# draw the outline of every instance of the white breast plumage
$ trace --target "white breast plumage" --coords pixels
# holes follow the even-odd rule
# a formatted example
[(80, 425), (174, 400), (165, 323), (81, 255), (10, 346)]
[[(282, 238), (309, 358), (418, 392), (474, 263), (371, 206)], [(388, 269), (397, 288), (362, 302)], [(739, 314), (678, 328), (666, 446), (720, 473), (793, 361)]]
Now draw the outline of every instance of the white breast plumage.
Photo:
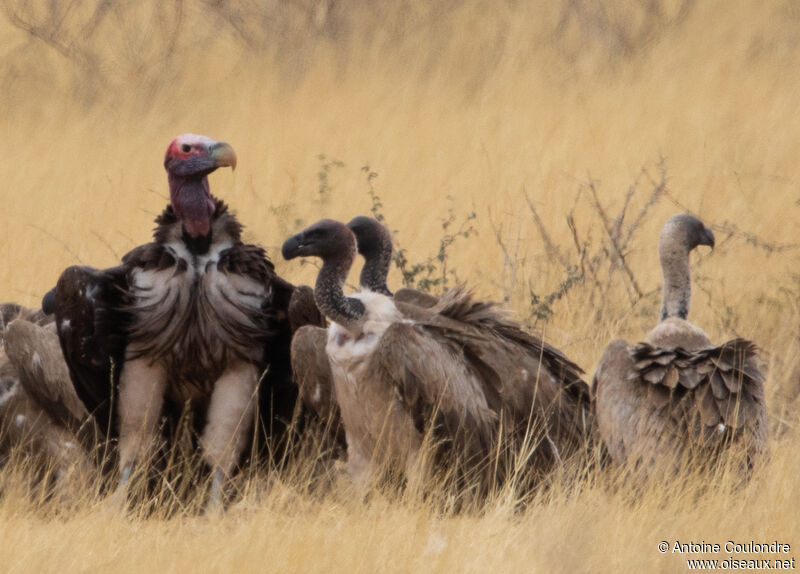
[(222, 271), (217, 266), (225, 251), (234, 246), (230, 241), (213, 244), (207, 253), (200, 256), (192, 256), (182, 243), (174, 242), (164, 246), (178, 260), (176, 264), (164, 269), (151, 269), (137, 268), (132, 271), (130, 284), (133, 297), (133, 322), (130, 340), (132, 353), (153, 352), (182, 361), (182, 355), (200, 350), (199, 361), (211, 365), (223, 364), (225, 356), (232, 352), (248, 360), (259, 360), (263, 351), (258, 339), (267, 332), (262, 306), (266, 296), (266, 287), (248, 276)]
[(328, 330), (328, 341), (326, 349), (331, 362), (347, 367), (362, 360), (371, 354), (380, 341), (383, 334), (393, 323), (403, 320), (402, 316), (388, 296), (365, 290), (350, 296), (360, 300), (364, 303), (366, 310), (366, 318), (362, 325), (359, 333), (354, 333), (333, 321)]

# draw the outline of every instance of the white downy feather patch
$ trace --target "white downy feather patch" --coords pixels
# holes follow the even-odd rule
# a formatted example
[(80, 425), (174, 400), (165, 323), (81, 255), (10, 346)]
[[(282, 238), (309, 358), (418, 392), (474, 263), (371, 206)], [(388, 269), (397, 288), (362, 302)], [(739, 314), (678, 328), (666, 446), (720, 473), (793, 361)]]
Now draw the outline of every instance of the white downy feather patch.
[(2, 406), (18, 393), (19, 387), (19, 382), (15, 381), (11, 387), (4, 393), (0, 395), (0, 406)]
[(403, 320), (392, 299), (384, 295), (367, 290), (363, 290), (349, 297), (362, 301), (366, 309), (366, 317), (358, 333), (353, 333), (338, 323), (332, 322), (328, 330), (328, 342), (325, 349), (332, 361), (345, 365), (362, 358), (372, 353), (383, 334), (392, 324)]

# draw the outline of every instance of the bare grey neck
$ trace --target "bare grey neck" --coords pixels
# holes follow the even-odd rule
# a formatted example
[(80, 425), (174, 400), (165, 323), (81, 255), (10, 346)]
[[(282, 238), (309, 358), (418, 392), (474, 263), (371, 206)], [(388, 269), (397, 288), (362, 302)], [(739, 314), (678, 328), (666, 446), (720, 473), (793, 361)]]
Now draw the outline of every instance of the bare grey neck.
[(364, 253), (365, 263), (362, 269), (359, 280), (361, 287), (390, 297), (393, 295), (388, 286), (386, 281), (391, 263), (391, 243), (388, 248), (384, 245)]
[(671, 235), (662, 235), (659, 242), (659, 255), (662, 271), (663, 279), (662, 302), (660, 316), (660, 322), (670, 317), (675, 317), (686, 320), (690, 309), (691, 291), (691, 280), (689, 260), (689, 251), (684, 241)]
[(386, 282), (391, 264), (393, 247), (391, 235), (386, 227), (376, 219), (364, 216), (360, 216), (353, 219), (348, 225), (356, 236), (358, 251), (364, 258), (365, 262), (360, 275), (360, 287), (391, 297), (392, 293), (389, 289)]
[(354, 252), (344, 253), (332, 258), (323, 259), (323, 265), (319, 272), (315, 286), (315, 300), (318, 307), (328, 319), (341, 325), (349, 330), (359, 330), (365, 318), (366, 308), (361, 300), (344, 296), (343, 287), (349, 270), (354, 260)]

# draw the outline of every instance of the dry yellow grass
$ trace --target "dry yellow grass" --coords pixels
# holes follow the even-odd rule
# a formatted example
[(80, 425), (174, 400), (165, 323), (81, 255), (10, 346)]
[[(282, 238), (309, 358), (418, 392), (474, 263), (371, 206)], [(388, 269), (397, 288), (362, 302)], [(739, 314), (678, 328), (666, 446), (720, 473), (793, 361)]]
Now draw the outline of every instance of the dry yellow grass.
[[(656, 177), (659, 157), (665, 157), (670, 197), (655, 204), (635, 236), (627, 261), (644, 293), (658, 289), (661, 274), (654, 258), (660, 225), (683, 205), (717, 226), (729, 221), (758, 238), (779, 244), (797, 242), (800, 111), (800, 14), (791, 2), (696, 2), (683, 20), (622, 44), (613, 29), (642, 31), (647, 16), (637, 3), (607, 2), (605, 29), (584, 12), (575, 13), (557, 34), (561, 8), (550, 3), (512, 5), (480, 0), (463, 6), (413, 2), (370, 9), (342, 2), (339, 11), (298, 20), (298, 10), (272, 8), (271, 18), (286, 23), (269, 46), (242, 41), (257, 24), (246, 18), (224, 26), (205, 4), (184, 3), (180, 28), (170, 28), (172, 11), (153, 2), (126, 5), (106, 19), (89, 40), (83, 31), (93, 15), (87, 2), (65, 15), (56, 47), (95, 46), (99, 60), (86, 77), (80, 65), (11, 23), (11, 12), (46, 23), (47, 8), (30, 14), (9, 0), (0, 22), (0, 194), (0, 298), (34, 305), (68, 264), (112, 265), (128, 249), (145, 240), (167, 194), (161, 156), (170, 138), (187, 130), (229, 141), (239, 153), (239, 170), (212, 175), (211, 188), (234, 207), (247, 227), (248, 238), (266, 245), (281, 274), (296, 283), (312, 281), (314, 269), (280, 261), (277, 246), (299, 226), (325, 216), (346, 220), (370, 209), (364, 165), (372, 167), (386, 218), (413, 261), (435, 254), (449, 207), (460, 221), (474, 210), (478, 235), (456, 241), (448, 262), (461, 279), (493, 299), (510, 293), (510, 307), (527, 320), (530, 290), (549, 294), (564, 280), (564, 269), (548, 258), (524, 197), (527, 192), (557, 244), (573, 245), (565, 218), (573, 207), (582, 238), (598, 245), (604, 238), (584, 186), (593, 178), (602, 199), (616, 214), (643, 165)], [(0, 570), (275, 571), (683, 571), (682, 559), (657, 553), (659, 540), (778, 540), (800, 546), (797, 440), (798, 292), (795, 250), (768, 253), (737, 233), (695, 267), (700, 280), (690, 317), (717, 341), (735, 334), (755, 340), (767, 353), (773, 457), (753, 483), (733, 496), (724, 486), (698, 494), (699, 483), (674, 484), (633, 497), (610, 491), (603, 481), (569, 494), (557, 489), (521, 513), (498, 501), (479, 516), (439, 517), (423, 505), (375, 500), (367, 504), (298, 494), (283, 483), (221, 519), (185, 517), (166, 520), (106, 517), (93, 501), (57, 518), (13, 495), (0, 500)], [(658, 293), (644, 297), (631, 312), (626, 282), (616, 275), (602, 314), (588, 304), (589, 286), (579, 284), (554, 304), (546, 335), (590, 372), (611, 337), (640, 338), (656, 320)], [(508, 245), (518, 244), (519, 271), (513, 283), (504, 274), (503, 255), (493, 227)], [(345, 163), (329, 172), (330, 198), (319, 202), (319, 154)], [(176, 39), (169, 65), (161, 69), (168, 37)], [(328, 17), (338, 34), (323, 32)]]

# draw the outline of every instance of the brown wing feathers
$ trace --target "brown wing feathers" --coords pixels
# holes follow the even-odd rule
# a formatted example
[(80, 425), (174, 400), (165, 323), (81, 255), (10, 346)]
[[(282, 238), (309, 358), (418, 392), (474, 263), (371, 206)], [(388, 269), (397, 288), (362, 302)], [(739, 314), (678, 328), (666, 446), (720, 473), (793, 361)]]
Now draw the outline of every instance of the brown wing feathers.
[(765, 378), (757, 368), (757, 348), (752, 342), (742, 339), (735, 339), (720, 346), (689, 352), (681, 348), (669, 349), (656, 348), (644, 342), (629, 349), (635, 365), (628, 378), (667, 390), (652, 394), (655, 403), (679, 400), (688, 393), (694, 393), (694, 407), (705, 427), (715, 427), (720, 424), (734, 428), (752, 428), (758, 421), (764, 404), (763, 385)]
[(88, 414), (83, 404), (77, 396), (70, 380), (68, 370), (59, 346), (59, 341), (54, 329), (39, 326), (26, 320), (15, 320), (8, 326), (5, 336), (5, 348), (9, 359), (17, 368), (23, 388), (55, 421), (76, 433)]
[(306, 284), (296, 287), (288, 303), (288, 317), (292, 331), (297, 331), (301, 326), (310, 325), (326, 328), (327, 324), (326, 319), (315, 303), (313, 289)]
[[(518, 324), (497, 310), (492, 302), (475, 301), (467, 290), (456, 288), (445, 294), (436, 309), (439, 313), (428, 322), (431, 328), (444, 330), (462, 345), (467, 359), (484, 375), (483, 379), (490, 384), (486, 386), (487, 400), (492, 404), (499, 399), (505, 409), (527, 422), (532, 409), (550, 419), (561, 436), (552, 438), (584, 441), (591, 429), (589, 388), (581, 378), (582, 369), (556, 349), (521, 329)], [(492, 400), (496, 392), (498, 399)]]
[(471, 294), (462, 288), (454, 288), (444, 295), (438, 308), (440, 315), (474, 327), (479, 334), (491, 333), (503, 340), (519, 345), (527, 350), (530, 355), (541, 359), (556, 377), (562, 378), (568, 387), (578, 383), (585, 385), (580, 377), (583, 371), (578, 365), (571, 361), (560, 351), (536, 337), (526, 332), (516, 323), (497, 310), (494, 303), (474, 300)]
[(418, 432), (424, 435), (430, 429), (438, 446), (453, 449), (468, 461), (484, 457), (493, 451), (497, 414), (486, 405), (485, 389), (472, 388), (468, 370), (453, 373), (452, 367), (458, 364), (461, 351), (457, 343), (448, 337), (437, 337), (432, 346), (427, 324), (395, 323), (384, 333), (380, 346), (370, 362), (370, 376), (392, 381), (399, 399), (411, 417)]
[(116, 386), (123, 359), (126, 340), (125, 331), (129, 318), (123, 310), (127, 302), (126, 267), (122, 266), (103, 271), (89, 267), (69, 267), (63, 272), (56, 286), (56, 322), (62, 350), (77, 394), (89, 412), (95, 416), (100, 428), (114, 435), (117, 426), (111, 424), (111, 410), (112, 388)]

